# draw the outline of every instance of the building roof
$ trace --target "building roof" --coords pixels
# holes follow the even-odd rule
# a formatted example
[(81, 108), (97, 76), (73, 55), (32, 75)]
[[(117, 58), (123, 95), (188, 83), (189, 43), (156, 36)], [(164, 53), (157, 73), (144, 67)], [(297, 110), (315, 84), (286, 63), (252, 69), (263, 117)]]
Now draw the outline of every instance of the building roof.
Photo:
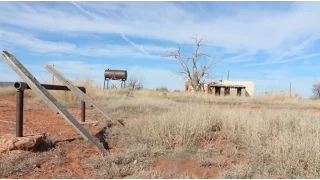
[(213, 87), (219, 87), (226, 88), (224, 87), (237, 88), (247, 88), (245, 86), (241, 85), (233, 85), (219, 84), (208, 84), (208, 86)]

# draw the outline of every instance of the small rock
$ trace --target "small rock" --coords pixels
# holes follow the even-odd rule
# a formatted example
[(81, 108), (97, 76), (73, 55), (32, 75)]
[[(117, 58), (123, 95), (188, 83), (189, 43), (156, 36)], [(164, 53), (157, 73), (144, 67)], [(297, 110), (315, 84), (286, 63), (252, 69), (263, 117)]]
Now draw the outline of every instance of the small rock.
[(136, 164), (137, 162), (137, 160), (134, 160), (133, 164)]

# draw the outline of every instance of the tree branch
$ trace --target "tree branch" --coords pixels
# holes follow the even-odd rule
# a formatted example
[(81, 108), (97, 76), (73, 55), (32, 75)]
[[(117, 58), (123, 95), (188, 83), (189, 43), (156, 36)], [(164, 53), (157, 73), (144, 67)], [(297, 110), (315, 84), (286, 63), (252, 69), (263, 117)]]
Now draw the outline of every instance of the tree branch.
[[(209, 71), (213, 66), (216, 63), (207, 63), (206, 58), (214, 59), (209, 55), (205, 53), (200, 52), (200, 48), (203, 46), (203, 42), (204, 38), (200, 38), (200, 40), (197, 36), (193, 39), (195, 39), (195, 45), (196, 47), (193, 53), (189, 57), (185, 58), (182, 57), (181, 52), (181, 48), (179, 44), (178, 43), (178, 47), (176, 51), (171, 52), (163, 57), (168, 58), (173, 58), (178, 60), (182, 68), (182, 71), (175, 72), (181, 74), (182, 74), (187, 77), (187, 78), (191, 83), (192, 86), (196, 91), (199, 90), (199, 83), (207, 77), (209, 77), (210, 72)], [(200, 60), (203, 58), (205, 62), (203, 63), (202, 64)], [(191, 71), (192, 68), (192, 73)]]

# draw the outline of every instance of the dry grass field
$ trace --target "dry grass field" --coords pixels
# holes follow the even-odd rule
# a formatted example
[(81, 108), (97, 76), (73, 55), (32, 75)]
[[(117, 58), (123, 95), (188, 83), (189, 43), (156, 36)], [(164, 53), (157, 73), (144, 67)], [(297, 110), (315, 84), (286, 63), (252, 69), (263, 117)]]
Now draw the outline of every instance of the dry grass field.
[[(91, 133), (101, 138), (108, 144), (109, 154), (105, 157), (101, 157), (89, 143), (84, 141), (61, 117), (50, 111), (36, 95), (28, 93), (25, 112), (26, 133), (46, 133), (53, 147), (48, 150), (40, 152), (21, 152), (4, 154), (0, 155), (0, 178), (7, 178), (316, 178), (320, 177), (320, 121), (320, 101), (298, 98), (290, 98), (284, 95), (278, 95), (258, 97), (216, 97), (212, 95), (193, 93), (146, 90), (133, 91), (121, 89), (102, 90), (90, 80), (76, 81), (75, 84), (85, 86), (90, 97), (103, 107), (105, 111), (113, 118), (122, 121), (125, 125), (124, 129), (107, 121), (93, 108), (88, 107), (87, 119), (100, 121), (98, 126), (85, 126)], [(15, 93), (13, 88), (1, 88), (0, 93), (0, 115), (1, 119), (14, 122), (15, 110), (14, 112)], [(75, 116), (79, 118), (79, 99), (70, 92), (60, 92), (52, 91), (53, 95), (57, 97)], [(0, 135), (14, 133), (14, 127), (0, 122)]]

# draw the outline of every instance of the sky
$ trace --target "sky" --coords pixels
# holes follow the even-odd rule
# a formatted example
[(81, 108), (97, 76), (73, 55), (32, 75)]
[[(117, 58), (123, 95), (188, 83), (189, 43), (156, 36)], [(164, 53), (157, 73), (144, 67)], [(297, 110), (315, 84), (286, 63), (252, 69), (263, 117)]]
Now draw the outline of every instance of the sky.
[[(53, 76), (45, 69), (45, 64), (54, 64), (56, 69), (61, 72), (69, 79), (77, 79), (92, 78), (102, 86), (104, 78), (104, 69), (123, 69), (128, 71), (128, 76), (142, 77), (146, 88), (167, 87), (171, 90), (179, 89), (183, 91), (185, 79), (176, 73), (180, 68), (179, 61), (162, 57), (170, 52), (176, 50), (179, 44), (183, 49), (183, 57), (188, 57), (194, 49), (194, 37), (204, 37), (205, 45), (199, 50), (214, 57), (215, 66), (211, 70), (212, 80), (226, 79), (229, 72), (229, 80), (247, 80), (255, 82), (255, 93), (259, 94), (265, 91), (275, 92), (282, 91), (288, 92), (291, 80), (293, 93), (298, 93), (304, 97), (310, 97), (312, 93), (312, 84), (320, 79), (320, 60), (320, 6), (320, 2), (84, 2), (76, 1), (72, 2), (0, 2), (0, 50), (6, 50), (15, 55), (17, 59), (27, 67), (39, 81), (50, 83)], [(21, 79), (4, 61), (0, 61), (0, 81), (16, 81)]]

